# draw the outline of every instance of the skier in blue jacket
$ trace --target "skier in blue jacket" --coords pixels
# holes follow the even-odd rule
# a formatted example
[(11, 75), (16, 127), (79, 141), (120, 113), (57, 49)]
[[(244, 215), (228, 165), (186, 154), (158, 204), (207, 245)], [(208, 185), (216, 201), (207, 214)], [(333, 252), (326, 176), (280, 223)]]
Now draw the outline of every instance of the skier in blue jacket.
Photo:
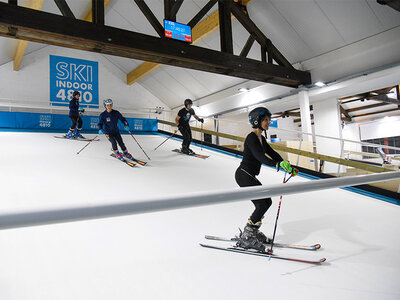
[[(70, 128), (67, 134), (66, 135), (67, 138), (85, 138), (81, 135), (80, 131), (82, 130), (82, 118), (79, 116), (84, 112), (84, 108), (79, 108), (79, 104), (80, 92), (78, 91), (73, 91), (73, 96), (69, 104), (69, 119), (70, 117), (72, 123)], [(75, 128), (77, 124), (78, 124), (77, 128)]]
[[(106, 134), (106, 136), (111, 143), (113, 151), (117, 159), (123, 160), (123, 156), (124, 156), (129, 159), (133, 158), (131, 154), (128, 151), (122, 139), (120, 132), (118, 128), (118, 119), (125, 125), (125, 130), (129, 130), (129, 125), (126, 119), (122, 115), (119, 111), (112, 109), (113, 103), (112, 99), (107, 99), (103, 101), (103, 103), (106, 110), (100, 114), (98, 126), (99, 128), (99, 134)], [(118, 151), (117, 143), (119, 145), (123, 153), (123, 155)]]

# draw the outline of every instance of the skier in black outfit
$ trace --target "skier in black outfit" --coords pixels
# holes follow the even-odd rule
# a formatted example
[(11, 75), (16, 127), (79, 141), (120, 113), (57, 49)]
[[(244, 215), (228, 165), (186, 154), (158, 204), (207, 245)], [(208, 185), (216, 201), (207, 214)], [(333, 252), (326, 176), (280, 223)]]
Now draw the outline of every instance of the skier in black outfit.
[[(82, 118), (79, 116), (84, 112), (84, 108), (79, 108), (79, 104), (80, 92), (78, 91), (73, 91), (73, 96), (69, 104), (69, 118), (71, 119), (72, 123), (71, 127), (66, 135), (67, 138), (85, 138), (79, 133), (82, 129)], [(75, 128), (78, 123), (78, 125), (76, 129)]]
[[(267, 142), (265, 137), (262, 136), (262, 132), (268, 130), (271, 119), (271, 114), (269, 110), (263, 107), (257, 107), (249, 113), (249, 120), (254, 130), (247, 136), (244, 144), (243, 159), (235, 174), (235, 179), (240, 187), (244, 187), (262, 185), (256, 177), (260, 172), (262, 162), (268, 165), (269, 161), (265, 154), (267, 154), (286, 171), (293, 172), (289, 162), (283, 160), (281, 156), (275, 151), (271, 147)], [(258, 199), (251, 200), (255, 206), (255, 210), (250, 217), (242, 233), (238, 242), (238, 246), (247, 249), (254, 249), (260, 251), (265, 251), (264, 243), (271, 242), (259, 229), (262, 223), (261, 221), (272, 202), (271, 198)]]
[[(122, 115), (119, 111), (112, 109), (113, 103), (112, 99), (107, 99), (103, 101), (103, 103), (106, 110), (100, 114), (98, 126), (100, 135), (105, 133), (107, 138), (111, 142), (113, 151), (117, 159), (124, 160), (123, 156), (127, 157), (125, 158), (132, 159), (133, 157), (128, 151), (122, 139), (120, 132), (118, 128), (118, 119), (125, 125), (125, 129), (129, 132), (129, 125), (126, 119)], [(123, 155), (118, 151), (117, 142), (123, 152)]]
[(180, 110), (177, 115), (175, 119), (175, 122), (177, 126), (183, 137), (182, 147), (181, 152), (185, 154), (194, 154), (194, 153), (189, 147), (192, 140), (192, 136), (191, 131), (189, 124), (190, 119), (192, 115), (199, 121), (199, 122), (204, 123), (204, 119), (197, 116), (192, 108), (191, 108), (193, 103), (191, 99), (186, 99), (184, 102), (185, 107)]

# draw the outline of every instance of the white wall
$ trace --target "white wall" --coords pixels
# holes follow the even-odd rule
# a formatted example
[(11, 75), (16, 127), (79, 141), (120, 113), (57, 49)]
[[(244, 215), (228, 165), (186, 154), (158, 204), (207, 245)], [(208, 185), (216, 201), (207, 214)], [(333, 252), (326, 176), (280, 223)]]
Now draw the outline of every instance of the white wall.
[[(342, 135), (343, 139), (345, 139), (360, 142), (360, 128), (358, 123), (350, 123), (345, 125), (344, 125), (342, 129)], [(344, 149), (348, 151), (361, 152), (362, 152), (362, 145), (360, 144), (353, 143), (349, 142), (345, 142), (344, 145)], [(362, 157), (363, 156), (359, 155), (352, 154), (346, 157), (348, 157), (354, 159), (362, 159)]]
[(129, 109), (142, 108), (153, 108), (157, 106), (168, 108), (164, 103), (153, 95), (138, 83), (128, 86), (126, 83), (126, 74), (119, 69), (107, 60), (105, 56), (95, 53), (52, 46), (48, 46), (29, 54), (24, 57), (20, 71), (13, 71), (13, 61), (0, 66), (0, 101), (5, 102), (10, 101), (15, 103), (20, 102), (28, 103), (34, 107), (40, 104), (50, 103), (49, 97), (50, 93), (50, 84), (49, 55), (63, 56), (88, 60), (99, 62), (99, 101), (101, 106), (102, 100), (106, 98), (113, 98), (116, 107)]
[(360, 135), (362, 140), (366, 140), (380, 138), (389, 137), (400, 136), (400, 116), (394, 116), (390, 117), (385, 117), (381, 119), (366, 123), (360, 124)]
[[(333, 137), (341, 138), (341, 128), (340, 111), (336, 99), (332, 99), (313, 103), (314, 113), (314, 127), (316, 135), (323, 135)], [(341, 146), (340, 141), (324, 138), (316, 137), (316, 142), (317, 152), (320, 154), (328, 155), (336, 157), (340, 157), (341, 153)], [(338, 168), (337, 164), (325, 162), (324, 173), (336, 173)]]
[[(269, 131), (269, 135), (271, 135), (276, 134), (278, 138), (279, 138), (283, 141), (296, 141), (300, 140), (300, 138), (298, 134), (294, 132), (288, 132), (276, 130), (275, 128), (270, 128)], [(294, 119), (291, 117), (287, 117), (289, 118), (279, 118), (277, 122), (278, 124), (278, 129), (289, 130), (297, 131), (300, 132), (299, 127), (298, 128), (299, 123), (293, 123)]]

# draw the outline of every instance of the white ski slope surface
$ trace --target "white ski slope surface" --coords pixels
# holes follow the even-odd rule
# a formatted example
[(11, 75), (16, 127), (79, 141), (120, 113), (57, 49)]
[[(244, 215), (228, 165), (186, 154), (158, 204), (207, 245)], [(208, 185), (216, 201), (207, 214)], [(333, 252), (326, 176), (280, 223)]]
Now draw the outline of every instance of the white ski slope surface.
[[(315, 252), (275, 248), (275, 253), (293, 257), (312, 258), (327, 257), (327, 262), (320, 266), (277, 260), (201, 248), (198, 242), (205, 242), (204, 235), (209, 234), (229, 237), (238, 234), (238, 227), (243, 228), (254, 207), (250, 201), (112, 218), (6, 230), (0, 230), (0, 300), (60, 300), (205, 299), (209, 300), (242, 299), (400, 299), (400, 210), (398, 206), (340, 189), (333, 189), (283, 197), (276, 242), (302, 244), (321, 243), (323, 248)], [(156, 135), (135, 135), (151, 159), (149, 166), (131, 168), (109, 156), (110, 144), (104, 137), (88, 146), (80, 155), (75, 154), (86, 142), (55, 139), (53, 133), (32, 133), (0, 132), (0, 176), (1, 196), (0, 213), (35, 208), (54, 208), (67, 204), (94, 204), (116, 202), (122, 199), (139, 200), (143, 197), (170, 196), (202, 191), (236, 188), (234, 173), (241, 159), (192, 146), (196, 152), (211, 155), (207, 160), (182, 155), (170, 151), (181, 146), (179, 141), (170, 140), (157, 150), (152, 150), (167, 137)], [(281, 183), (283, 174), (263, 166), (259, 178), (264, 185)], [(268, 235), (272, 234), (279, 198), (274, 197), (272, 206), (266, 215), (262, 229)], [(130, 152), (139, 159), (148, 160), (130, 135), (122, 135)], [(206, 241), (211, 244), (228, 246), (229, 243)], [(308, 180), (297, 176), (292, 182), (304, 182)]]

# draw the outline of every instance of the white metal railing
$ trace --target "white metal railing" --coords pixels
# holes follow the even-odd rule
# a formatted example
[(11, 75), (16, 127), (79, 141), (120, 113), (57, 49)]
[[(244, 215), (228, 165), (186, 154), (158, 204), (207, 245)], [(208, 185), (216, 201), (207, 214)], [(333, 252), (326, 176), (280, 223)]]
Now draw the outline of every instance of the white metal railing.
[[(387, 149), (400, 151), (400, 147), (396, 147), (378, 144), (371, 143), (352, 140), (335, 137), (317, 134), (312, 133), (308, 133), (300, 131), (287, 129), (278, 128), (274, 128), (272, 129), (278, 132), (284, 132), (295, 133), (299, 135), (303, 135), (312, 136), (314, 141), (316, 136), (317, 137), (329, 139), (343, 142), (347, 142), (361, 145), (366, 146), (378, 148), (383, 148)], [(249, 125), (249, 123), (247, 122), (233, 120), (221, 118), (206, 118), (209, 119), (221, 121), (226, 121), (234, 123)]]
[[(57, 112), (59, 113), (64, 112), (68, 112), (69, 110), (67, 106), (60, 106), (55, 104), (66, 104), (66, 102), (59, 102), (39, 101), (34, 101), (34, 102), (11, 99), (0, 98), (0, 107), (6, 108), (10, 112), (18, 109), (18, 111), (22, 110), (26, 112), (30, 112), (36, 110), (42, 110), (44, 114), (46, 112), (50, 113)], [(152, 117), (159, 114), (163, 112), (163, 108), (158, 107), (154, 108), (146, 108), (142, 107), (134, 108), (121, 107), (116, 105), (115, 108), (119, 110), (125, 114), (142, 115)], [(89, 108), (84, 110), (89, 114), (100, 114), (104, 110), (101, 104), (99, 108)]]
[(223, 190), (211, 192), (201, 192), (182, 195), (149, 199), (142, 199), (139, 201), (133, 201), (117, 202), (114, 198), (113, 203), (97, 205), (89, 205), (69, 206), (61, 208), (12, 212), (0, 214), (0, 230), (32, 226), (52, 224), (86, 220), (120, 216), (193, 207), (240, 201), (251, 199), (256, 199), (281, 195), (288, 195), (334, 188), (344, 187), (374, 182), (391, 180), (400, 178), (400, 172), (387, 172), (385, 173), (325, 179), (307, 182), (292, 182), (282, 185), (247, 187)]

